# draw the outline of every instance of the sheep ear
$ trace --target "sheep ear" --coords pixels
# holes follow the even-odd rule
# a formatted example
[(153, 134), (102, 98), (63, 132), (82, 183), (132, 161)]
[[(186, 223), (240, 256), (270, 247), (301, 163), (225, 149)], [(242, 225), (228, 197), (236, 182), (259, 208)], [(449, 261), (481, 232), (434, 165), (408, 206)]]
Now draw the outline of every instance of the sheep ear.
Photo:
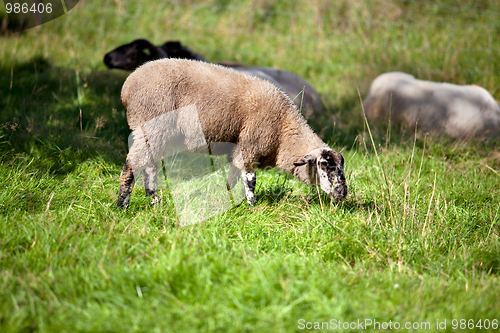
[(148, 41), (149, 40), (141, 39), (136, 39), (138, 40), (134, 40), (134, 41), (128, 45), (132, 46), (136, 46), (139, 49), (150, 48), (155, 46)]
[(316, 162), (316, 158), (313, 155), (309, 154), (308, 154), (298, 161), (299, 162), (294, 163), (295, 166), (300, 166), (304, 165), (308, 163), (314, 163)]
[(163, 44), (162, 49), (163, 47), (165, 51), (170, 52), (178, 52), (182, 47), (181, 43), (178, 41), (167, 41), (167, 42)]

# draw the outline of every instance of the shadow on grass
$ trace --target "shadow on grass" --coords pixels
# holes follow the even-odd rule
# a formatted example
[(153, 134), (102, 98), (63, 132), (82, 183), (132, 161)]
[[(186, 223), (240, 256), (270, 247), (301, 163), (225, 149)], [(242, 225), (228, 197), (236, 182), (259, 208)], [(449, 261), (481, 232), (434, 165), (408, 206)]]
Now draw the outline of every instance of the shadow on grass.
[(25, 63), (19, 63), (11, 67), (0, 67), (0, 110), (0, 155), (5, 162), (14, 158), (36, 159), (32, 163), (34, 167), (56, 173), (66, 173), (71, 171), (80, 163), (93, 156), (100, 155), (107, 160), (116, 163), (122, 163), (127, 150), (126, 139), (129, 133), (125, 112), (120, 100), (121, 87), (128, 74), (103, 70), (86, 73), (81, 72), (79, 68), (69, 69), (59, 68), (45, 58), (36, 57)]
[(285, 200), (289, 200), (292, 202), (299, 202), (327, 207), (333, 206), (351, 213), (361, 209), (363, 210), (372, 211), (377, 210), (382, 212), (383, 208), (377, 206), (373, 200), (369, 200), (359, 201), (356, 197), (356, 195), (348, 195), (348, 197), (342, 200), (337, 201), (332, 199), (318, 187), (311, 186), (307, 186), (308, 190), (304, 194), (298, 193), (293, 193), (295, 189), (291, 186), (287, 186), (286, 181), (284, 182), (279, 180), (275, 183), (258, 188), (256, 195), (257, 204), (279, 205)]

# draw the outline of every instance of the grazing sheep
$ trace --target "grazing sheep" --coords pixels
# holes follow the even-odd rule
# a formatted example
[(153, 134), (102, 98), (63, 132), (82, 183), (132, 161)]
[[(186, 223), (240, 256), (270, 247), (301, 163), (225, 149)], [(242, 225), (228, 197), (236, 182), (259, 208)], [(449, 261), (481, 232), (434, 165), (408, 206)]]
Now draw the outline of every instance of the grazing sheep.
[(409, 74), (398, 72), (393, 72), (380, 75), (372, 82), (369, 94), (363, 103), (368, 120), (387, 119), (391, 111), (391, 120), (413, 127), (418, 123), (418, 127), (429, 132), (443, 133), (455, 139), (486, 138), (500, 134), (500, 109), (498, 104), (492, 96), (483, 88), (473, 85), (459, 85), (419, 80)]
[[(193, 135), (200, 126), (206, 143), (227, 142), (236, 144), (241, 154), (231, 156), (235, 167), (241, 170), (247, 201), (251, 206), (255, 204), (254, 192), (256, 179), (255, 168), (275, 167), (296, 177), (308, 185), (319, 185), (331, 198), (341, 199), (347, 195), (347, 187), (343, 170), (344, 160), (341, 154), (328, 147), (310, 128), (289, 97), (268, 81), (233, 70), (224, 66), (197, 61), (178, 59), (162, 59), (146, 63), (131, 74), (124, 83), (121, 95), (122, 101), (127, 110), (127, 120), (136, 138), (128, 154), (122, 173), (117, 207), (127, 207), (134, 182), (134, 170), (146, 167), (145, 187), (147, 196), (156, 196), (156, 187), (150, 180), (154, 178), (153, 164), (162, 158), (159, 146), (166, 140), (178, 140), (191, 150), (199, 147), (199, 140)], [(155, 129), (156, 119), (173, 114), (169, 122), (174, 127), (159, 126)], [(188, 117), (176, 111), (195, 108), (198, 118), (192, 116)], [(229, 184), (233, 184), (234, 170), (230, 170)], [(145, 125), (154, 127), (148, 130), (143, 129)]]
[[(168, 41), (160, 47), (156, 47), (148, 41), (143, 39), (139, 39), (127, 44), (121, 46), (106, 54), (104, 58), (104, 63), (109, 69), (116, 68), (128, 70), (133, 70), (145, 63), (145, 62), (164, 58), (173, 58), (199, 60), (206, 61), (202, 56), (193, 52), (179, 42)], [(278, 86), (292, 98), (301, 111), (308, 118), (315, 112), (320, 114), (323, 110), (321, 99), (313, 87), (300, 77), (290, 72), (272, 68), (254, 67), (245, 66), (234, 62), (223, 62), (218, 64), (220, 64), (248, 74), (254, 75), (267, 80)], [(304, 89), (304, 97), (301, 96)]]

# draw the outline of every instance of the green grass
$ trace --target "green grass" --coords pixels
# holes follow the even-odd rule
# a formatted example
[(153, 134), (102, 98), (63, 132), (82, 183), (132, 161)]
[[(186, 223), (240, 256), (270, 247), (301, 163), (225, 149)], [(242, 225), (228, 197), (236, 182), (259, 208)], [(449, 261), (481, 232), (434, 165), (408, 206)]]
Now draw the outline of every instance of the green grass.
[[(402, 70), (424, 79), (482, 85), (500, 100), (499, 24), (500, 6), (494, 1), (395, 1), (271, 1), (144, 2), (126, 1), (82, 2), (67, 15), (18, 35), (5, 32), (0, 39), (0, 300), (0, 332), (147, 332), (212, 331), (277, 332), (302, 331), (298, 322), (362, 321), (367, 318), (381, 322), (429, 322), (434, 332), (438, 321), (447, 320), (447, 331), (453, 331), (452, 319), (500, 320), (500, 141), (457, 142), (388, 124), (367, 127), (362, 118), (357, 88), (364, 97), (371, 81), (383, 71)], [(119, 97), (127, 72), (105, 70), (102, 56), (113, 48), (141, 36), (159, 44), (167, 40), (179, 40), (212, 61), (230, 60), (291, 70), (307, 79), (320, 93), (327, 110), (310, 121), (317, 132), (345, 157), (349, 196), (338, 203), (276, 171), (258, 172), (256, 207), (240, 205), (204, 222), (180, 229), (174, 207), (167, 190), (162, 192), (162, 204), (152, 208), (140, 188), (135, 188), (128, 211), (115, 210), (121, 168), (127, 152), (128, 125)]]

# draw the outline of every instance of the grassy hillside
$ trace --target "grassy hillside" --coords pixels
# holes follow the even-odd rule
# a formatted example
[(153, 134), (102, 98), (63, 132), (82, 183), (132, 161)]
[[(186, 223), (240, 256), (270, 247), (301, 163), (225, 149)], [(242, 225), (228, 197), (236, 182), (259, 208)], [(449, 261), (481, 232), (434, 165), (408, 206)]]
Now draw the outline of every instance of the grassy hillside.
[[(350, 322), (365, 321), (411, 323), (415, 330), (447, 320), (446, 331), (471, 329), (495, 332), (493, 320), (500, 321), (500, 184), (500, 141), (457, 142), (394, 126), (370, 127), (372, 138), (362, 117), (358, 91), (364, 99), (371, 81), (382, 72), (400, 70), (424, 79), (482, 85), (500, 100), (500, 22), (499, 1), (405, 1), (401, 0), (275, 1), (113, 1), (83, 1), (66, 15), (46, 24), (14, 35), (3, 28), (0, 38), (0, 295), (0, 332), (147, 332), (210, 331), (279, 332), (315, 330), (311, 322)], [(146, 38), (157, 44), (176, 39), (212, 61), (230, 60), (248, 64), (281, 68), (300, 74), (319, 91), (327, 111), (309, 120), (316, 131), (345, 157), (349, 196), (339, 204), (275, 171), (258, 172), (257, 205), (251, 209), (243, 204), (193, 227), (178, 228), (175, 208), (167, 191), (162, 191), (162, 204), (152, 208), (137, 186), (128, 211), (115, 210), (121, 167), (127, 152), (128, 127), (119, 94), (128, 72), (106, 70), (102, 62), (105, 52), (137, 38)], [(475, 321), (473, 329), (460, 319)]]

